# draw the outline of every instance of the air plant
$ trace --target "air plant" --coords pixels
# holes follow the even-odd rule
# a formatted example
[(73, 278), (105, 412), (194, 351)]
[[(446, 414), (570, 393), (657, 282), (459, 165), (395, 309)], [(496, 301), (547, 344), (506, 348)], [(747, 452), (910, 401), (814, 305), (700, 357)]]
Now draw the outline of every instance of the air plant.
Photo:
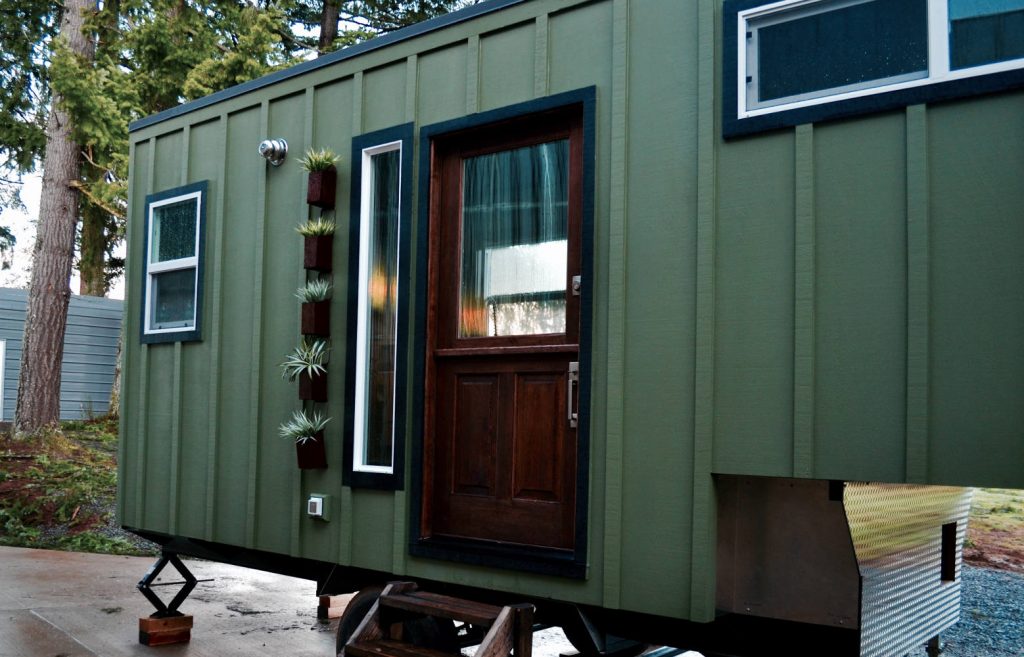
[(281, 365), (283, 371), (282, 376), (292, 381), (301, 374), (305, 374), (311, 378), (317, 375), (325, 373), (330, 351), (330, 346), (326, 340), (318, 339), (311, 340), (303, 339), (301, 343), (297, 346)]
[(323, 279), (315, 279), (298, 288), (295, 295), (302, 303), (315, 303), (325, 301), (331, 298), (332, 288), (330, 281)]
[(317, 150), (310, 148), (298, 161), (302, 169), (309, 172), (325, 171), (335, 166), (340, 158), (330, 148), (325, 148)]
[(302, 445), (309, 441), (315, 441), (317, 432), (322, 431), (331, 418), (323, 416), (320, 412), (316, 412), (310, 417), (304, 410), (294, 411), (291, 420), (282, 424), (279, 429), (280, 437), (292, 440), (297, 444)]
[(326, 236), (333, 235), (336, 229), (336, 225), (335, 220), (322, 218), (308, 220), (296, 228), (297, 232), (306, 237)]

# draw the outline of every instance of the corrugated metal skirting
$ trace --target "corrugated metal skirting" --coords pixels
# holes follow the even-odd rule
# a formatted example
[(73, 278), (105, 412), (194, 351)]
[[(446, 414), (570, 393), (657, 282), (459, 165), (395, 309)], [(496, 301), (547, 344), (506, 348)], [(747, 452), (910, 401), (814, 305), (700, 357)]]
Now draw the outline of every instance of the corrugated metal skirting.
[[(952, 625), (959, 619), (961, 587), (961, 556), (973, 489), (914, 485), (847, 483), (844, 494), (844, 504), (862, 578), (861, 619), (861, 657), (879, 657), (905, 654)], [(956, 522), (955, 555), (947, 555), (955, 564), (955, 577), (948, 581), (942, 581), (942, 526)]]

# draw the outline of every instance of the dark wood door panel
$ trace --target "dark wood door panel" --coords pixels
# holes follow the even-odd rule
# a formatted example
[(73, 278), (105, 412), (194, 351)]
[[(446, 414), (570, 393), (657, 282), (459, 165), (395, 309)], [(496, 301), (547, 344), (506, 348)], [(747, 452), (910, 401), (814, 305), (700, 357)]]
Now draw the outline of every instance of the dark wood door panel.
[(564, 478), (572, 473), (566, 471), (566, 453), (575, 454), (574, 446), (567, 445), (566, 371), (556, 371), (519, 373), (515, 377), (515, 422), (512, 428), (513, 459), (512, 466), (512, 497), (516, 499), (555, 502), (562, 502), (566, 496)]
[(451, 391), (452, 395), (439, 394), (437, 412), (439, 430), (437, 476), (434, 499), (434, 535), (480, 539), (561, 548), (571, 548), (575, 506), (575, 432), (567, 429), (566, 382), (569, 361), (561, 353), (526, 364), (517, 358), (461, 359), (443, 362), (438, 368), (439, 389)]

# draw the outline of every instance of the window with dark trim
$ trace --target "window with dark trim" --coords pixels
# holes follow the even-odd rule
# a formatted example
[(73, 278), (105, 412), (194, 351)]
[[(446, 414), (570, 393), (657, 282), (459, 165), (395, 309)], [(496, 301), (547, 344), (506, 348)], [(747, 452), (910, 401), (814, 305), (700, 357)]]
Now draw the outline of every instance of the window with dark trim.
[(203, 181), (146, 196), (144, 241), (145, 267), (142, 295), (141, 342), (146, 343), (185, 341), (201, 340), (201, 314), (205, 205), (208, 184)]
[(726, 3), (724, 45), (724, 132), (727, 137), (761, 130), (1016, 87), (1024, 83), (1024, 0), (784, 0), (767, 4), (762, 0), (733, 0)]
[(407, 125), (358, 136), (353, 140), (349, 283), (347, 423), (345, 445), (344, 483), (349, 486), (394, 489), (403, 487), (405, 416), (406, 331), (408, 300), (408, 250), (413, 126)]

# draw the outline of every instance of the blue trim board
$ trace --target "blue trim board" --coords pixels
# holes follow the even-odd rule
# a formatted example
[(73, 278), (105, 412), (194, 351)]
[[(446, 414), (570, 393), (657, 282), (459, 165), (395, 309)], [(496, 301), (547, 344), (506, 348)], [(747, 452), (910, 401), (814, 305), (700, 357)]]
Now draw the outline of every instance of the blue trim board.
[[(201, 181), (151, 194), (146, 196), (144, 215), (143, 251), (144, 261), (140, 286), (140, 343), (149, 344), (197, 341), (202, 339), (202, 324), (204, 292), (203, 286), (205, 265), (205, 228), (207, 221), (206, 203), (208, 194), (208, 180)], [(197, 229), (199, 234), (196, 291), (195, 324), (194, 328), (180, 331), (154, 334), (146, 334), (146, 283), (148, 276), (150, 219), (150, 207), (152, 203), (200, 191), (199, 202), (199, 222)]]
[(129, 127), (130, 133), (203, 108), (349, 59), (446, 28), (488, 14), (522, 3), (527, 0), (486, 0), (480, 3), (455, 12), (433, 18), (340, 50), (304, 63), (231, 87), (207, 96), (132, 122)]
[[(352, 139), (349, 237), (347, 345), (346, 350), (346, 374), (343, 479), (343, 484), (352, 487), (388, 490), (401, 490), (404, 486), (406, 420), (408, 403), (406, 391), (408, 382), (409, 312), (411, 259), (412, 189), (414, 123), (401, 125), (357, 136)], [(359, 278), (359, 258), (361, 205), (362, 149), (401, 140), (401, 163), (399, 234), (399, 282), (396, 354), (393, 474), (358, 472), (353, 469), (354, 445), (356, 336), (358, 320)]]
[(765, 0), (726, 0), (723, 11), (722, 126), (723, 138), (727, 139), (806, 124), (904, 108), (911, 105), (946, 101), (1016, 89), (1024, 87), (1024, 69), (989, 74), (880, 93), (853, 99), (825, 103), (741, 119), (737, 115), (737, 89), (735, 83), (738, 69), (736, 17), (738, 12), (766, 4)]
[[(412, 450), (410, 524), (411, 529), (409, 550), (412, 555), (575, 578), (586, 577), (590, 452), (589, 427), (593, 297), (593, 244), (596, 155), (596, 87), (591, 86), (421, 127), (419, 142), (419, 199), (417, 237), (417, 276), (413, 378)], [(431, 139), (452, 133), (573, 105), (582, 106), (583, 150), (583, 188), (581, 234), (581, 270), (584, 283), (581, 297), (580, 320), (580, 353), (579, 420), (577, 438), (577, 483), (574, 551), (542, 549), (492, 545), (477, 541), (427, 540), (422, 537), (424, 403), (425, 399), (424, 381), (426, 352), (425, 335), (427, 313), (431, 162), (432, 156)]]

